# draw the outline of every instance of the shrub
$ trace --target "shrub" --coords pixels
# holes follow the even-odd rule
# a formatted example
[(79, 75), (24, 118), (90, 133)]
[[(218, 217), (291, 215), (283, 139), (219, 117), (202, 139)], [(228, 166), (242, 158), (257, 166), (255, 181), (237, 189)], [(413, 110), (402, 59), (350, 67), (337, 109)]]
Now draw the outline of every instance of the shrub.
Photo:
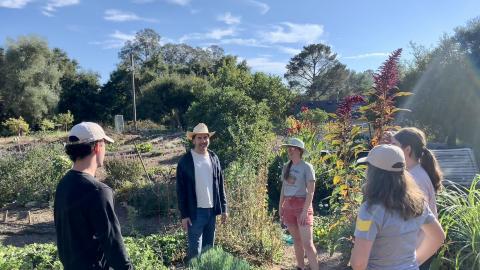
[(30, 131), (29, 126), (29, 124), (20, 116), (18, 119), (14, 118), (10, 118), (3, 122), (3, 125), (8, 129), (11, 134), (12, 135), (19, 136), (26, 135)]
[(143, 168), (140, 162), (134, 158), (118, 156), (106, 158), (104, 166), (107, 173), (107, 176), (104, 182), (120, 194), (122, 189), (128, 189), (137, 184), (141, 184), (145, 181), (143, 177), (144, 173)]
[(210, 130), (217, 132), (212, 141), (212, 148), (219, 156), (221, 161), (224, 166), (239, 158), (249, 160), (254, 164), (259, 164), (268, 154), (273, 140), (272, 125), (269, 118), (270, 114), (269, 109), (263, 102), (257, 103), (243, 93), (232, 88), (228, 87), (221, 90), (217, 89), (210, 91), (203, 92), (198, 102), (194, 102), (185, 115), (189, 121), (189, 126), (192, 127), (196, 125), (200, 122), (206, 123)]
[(40, 202), (47, 202), (53, 198), (57, 183), (65, 173), (72, 165), (71, 161), (64, 155), (63, 147), (59, 144), (52, 144), (50, 145), (33, 147), (24, 153), (10, 153), (0, 159), (0, 195), (0, 204), (10, 203), (16, 201), (22, 204), (33, 201)]
[(480, 190), (477, 186), (480, 181), (480, 176), (477, 176), (468, 189), (455, 185), (444, 190), (438, 197), (439, 210), (439, 219), (447, 235), (446, 245), (441, 249), (436, 263), (450, 269), (478, 269), (480, 265)]
[(61, 113), (55, 116), (54, 118), (54, 122), (62, 126), (65, 132), (67, 132), (69, 127), (73, 122), (74, 121), (74, 117), (69, 110), (65, 113)]
[(136, 146), (137, 150), (141, 153), (147, 153), (152, 151), (153, 149), (153, 144), (149, 142), (143, 142), (145, 143), (141, 143), (137, 145)]
[(55, 123), (52, 121), (48, 119), (43, 119), (40, 123), (40, 127), (41, 131), (45, 132), (48, 131), (53, 130), (55, 127)]
[(21, 248), (10, 246), (5, 246), (7, 247), (0, 246), (0, 270), (25, 270), (29, 269), (44, 270), (60, 270), (64, 268), (58, 258), (56, 246), (52, 244), (32, 244)]
[(134, 207), (138, 210), (138, 214), (142, 216), (150, 216), (159, 215), (166, 216), (173, 211), (170, 209), (176, 209), (177, 205), (177, 201), (175, 189), (175, 183), (156, 182), (154, 183), (148, 183), (143, 185), (135, 186), (128, 190), (124, 197), (127, 197), (128, 204)]
[(240, 259), (236, 258), (232, 255), (224, 251), (220, 248), (212, 248), (207, 251), (191, 261), (188, 269), (195, 270), (213, 269), (234, 270), (248, 270), (253, 269), (247, 261)]
[(274, 218), (268, 211), (268, 202), (266, 186), (267, 183), (266, 170), (262, 167), (257, 174), (254, 166), (242, 161), (237, 161), (230, 164), (226, 171), (226, 183), (230, 214), (229, 221), (218, 229), (218, 240), (221, 246), (228, 251), (233, 253), (255, 258), (254, 260), (258, 263), (277, 261), (281, 258), (283, 250), (282, 235), (280, 224), (274, 222)]
[(330, 256), (335, 252), (339, 252), (342, 254), (345, 265), (348, 259), (348, 257), (353, 246), (353, 236), (355, 225), (355, 223), (341, 216), (330, 215), (328, 216), (319, 216), (314, 217), (314, 222), (313, 233), (314, 243), (324, 248), (329, 252)]

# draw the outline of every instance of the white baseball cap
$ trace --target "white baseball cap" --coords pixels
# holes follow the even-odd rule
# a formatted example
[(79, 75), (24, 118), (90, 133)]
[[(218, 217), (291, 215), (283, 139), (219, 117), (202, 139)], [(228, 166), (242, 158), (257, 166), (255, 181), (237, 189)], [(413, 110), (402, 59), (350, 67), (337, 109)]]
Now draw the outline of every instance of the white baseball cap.
[(406, 163), (403, 151), (400, 147), (394, 145), (386, 144), (382, 144), (376, 146), (369, 151), (367, 157), (361, 158), (357, 160), (357, 163), (364, 163), (366, 162), (376, 167), (387, 171), (396, 172), (402, 172), (405, 168)]
[(69, 137), (73, 136), (78, 138), (80, 140), (72, 142), (68, 142), (69, 145), (74, 144), (90, 143), (95, 141), (104, 140), (113, 144), (114, 140), (106, 135), (102, 127), (96, 123), (90, 122), (83, 122), (73, 126), (68, 135)]

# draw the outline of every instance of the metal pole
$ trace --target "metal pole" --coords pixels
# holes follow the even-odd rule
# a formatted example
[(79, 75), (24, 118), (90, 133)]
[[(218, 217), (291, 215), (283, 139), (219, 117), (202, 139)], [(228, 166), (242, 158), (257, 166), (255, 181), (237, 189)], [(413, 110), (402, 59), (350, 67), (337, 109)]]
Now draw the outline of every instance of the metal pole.
[(132, 79), (132, 85), (133, 103), (133, 112), (134, 128), (136, 132), (137, 130), (137, 126), (136, 109), (136, 99), (135, 86), (134, 79), (135, 81), (134, 72), (135, 68), (134, 65), (133, 54), (131, 54), (131, 61)]

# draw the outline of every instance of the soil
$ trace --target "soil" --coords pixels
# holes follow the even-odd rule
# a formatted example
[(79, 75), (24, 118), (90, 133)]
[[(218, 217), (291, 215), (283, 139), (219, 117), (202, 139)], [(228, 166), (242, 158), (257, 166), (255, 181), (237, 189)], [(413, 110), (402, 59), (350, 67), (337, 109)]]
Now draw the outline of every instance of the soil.
[[(0, 245), (22, 246), (33, 243), (55, 243), (55, 232), (53, 220), (53, 206), (46, 204), (28, 207), (11, 205), (0, 209)], [(186, 151), (182, 139), (183, 133), (177, 133), (143, 137), (136, 135), (129, 135), (115, 136), (116, 141), (121, 145), (115, 153), (107, 153), (107, 157), (120, 154), (127, 156), (138, 156), (132, 143), (152, 142), (154, 148), (153, 152), (141, 154), (144, 163), (146, 167), (160, 166), (174, 168), (180, 157)], [(123, 203), (118, 203), (115, 207), (124, 236), (135, 235), (164, 234), (179, 229), (180, 225), (174, 216), (170, 217), (141, 217), (129, 218), (127, 209)], [(318, 259), (320, 263), (321, 269), (349, 269), (339, 265), (341, 261), (341, 254), (336, 253), (331, 256), (324, 250), (318, 247)], [(293, 246), (286, 245), (284, 251), (284, 258), (280, 264), (270, 265), (268, 269), (284, 270), (289, 269), (295, 269), (295, 259)], [(24, 147), (30, 147), (40, 143), (46, 143), (61, 140), (60, 136), (51, 140), (30, 138), (22, 140)], [(1, 138), (0, 143), (0, 153), (11, 150), (18, 143), (11, 139)], [(100, 169), (96, 178), (103, 179), (106, 173)], [(3, 220), (8, 210), (7, 221)], [(175, 269), (182, 269), (181, 265)]]

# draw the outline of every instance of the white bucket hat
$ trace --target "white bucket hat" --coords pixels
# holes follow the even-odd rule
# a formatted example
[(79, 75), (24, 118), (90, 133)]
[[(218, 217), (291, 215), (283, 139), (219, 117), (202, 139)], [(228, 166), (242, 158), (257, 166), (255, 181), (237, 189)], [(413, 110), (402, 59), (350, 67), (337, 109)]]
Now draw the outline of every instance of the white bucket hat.
[(69, 145), (74, 144), (79, 144), (90, 143), (95, 141), (104, 140), (113, 144), (114, 140), (106, 135), (102, 127), (96, 123), (90, 122), (83, 122), (73, 126), (68, 135), (70, 137), (74, 136), (78, 138), (78, 141), (68, 142)]
[(387, 171), (396, 172), (402, 172), (405, 168), (406, 163), (403, 151), (400, 147), (394, 145), (386, 144), (382, 144), (376, 146), (370, 150), (367, 156), (357, 160), (357, 163), (368, 163), (376, 167)]
[(297, 138), (289, 138), (286, 143), (285, 143), (280, 146), (285, 147), (291, 146), (296, 147), (302, 149), (303, 153), (303, 155), (308, 155), (308, 153), (306, 149), (305, 150), (305, 145), (303, 141)]
[(192, 132), (188, 131), (186, 135), (189, 140), (192, 140), (194, 135), (201, 134), (208, 134), (210, 138), (213, 134), (214, 136), (215, 132), (209, 132), (207, 125), (203, 123), (199, 123), (199, 124), (195, 126)]

